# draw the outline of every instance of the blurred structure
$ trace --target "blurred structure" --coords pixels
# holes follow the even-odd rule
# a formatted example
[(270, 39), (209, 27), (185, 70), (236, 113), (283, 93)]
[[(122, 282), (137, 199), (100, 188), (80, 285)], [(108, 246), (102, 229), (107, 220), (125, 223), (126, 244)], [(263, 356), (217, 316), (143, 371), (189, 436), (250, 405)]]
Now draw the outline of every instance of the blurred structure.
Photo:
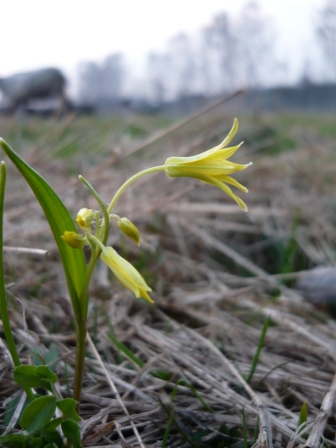
[(20, 111), (31, 113), (37, 112), (37, 114), (49, 111), (53, 112), (64, 109), (67, 102), (65, 92), (66, 79), (60, 70), (53, 68), (47, 68), (34, 71), (15, 74), (5, 78), (0, 78), (0, 90), (5, 100), (1, 102), (1, 111), (9, 113)]
[(79, 78), (78, 99), (80, 108), (92, 108), (101, 112), (111, 112), (120, 110), (122, 106), (122, 94), (125, 78), (125, 72), (123, 56), (120, 52), (109, 56), (100, 64), (93, 62), (86, 62), (81, 64), (79, 68)]

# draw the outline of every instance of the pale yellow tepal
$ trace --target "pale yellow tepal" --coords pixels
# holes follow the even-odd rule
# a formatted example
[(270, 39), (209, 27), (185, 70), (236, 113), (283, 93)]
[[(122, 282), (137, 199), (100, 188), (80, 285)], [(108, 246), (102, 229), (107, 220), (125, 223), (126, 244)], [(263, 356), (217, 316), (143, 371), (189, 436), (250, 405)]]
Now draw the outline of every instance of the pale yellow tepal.
[(141, 297), (145, 299), (150, 303), (154, 303), (148, 293), (152, 291), (150, 287), (146, 283), (141, 275), (128, 261), (123, 258), (111, 247), (104, 247), (100, 257), (103, 262), (106, 263), (123, 286), (132, 291), (137, 298)]
[(237, 196), (233, 192), (226, 184), (230, 184), (244, 192), (248, 191), (244, 186), (228, 175), (243, 170), (248, 167), (251, 163), (243, 165), (230, 162), (227, 159), (233, 155), (239, 148), (242, 144), (232, 147), (225, 148), (231, 141), (234, 137), (238, 129), (238, 121), (235, 117), (232, 129), (221, 144), (198, 155), (190, 157), (172, 157), (167, 159), (164, 165), (166, 174), (170, 177), (188, 177), (195, 178), (219, 188), (233, 198), (244, 211), (248, 211), (245, 203)]

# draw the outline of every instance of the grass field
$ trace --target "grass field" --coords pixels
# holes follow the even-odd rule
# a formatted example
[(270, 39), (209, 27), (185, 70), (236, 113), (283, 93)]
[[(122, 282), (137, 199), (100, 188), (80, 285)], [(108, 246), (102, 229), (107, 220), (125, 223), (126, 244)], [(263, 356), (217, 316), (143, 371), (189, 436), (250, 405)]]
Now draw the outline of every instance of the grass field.
[[(117, 213), (132, 220), (141, 230), (142, 244), (140, 248), (125, 240), (116, 225), (108, 242), (139, 270), (153, 291), (154, 306), (137, 299), (114, 279), (104, 264), (99, 266), (92, 283), (83, 399), (81, 407), (83, 445), (90, 447), (185, 447), (314, 446), (336, 446), (333, 400), (336, 389), (336, 326), (330, 314), (336, 305), (324, 302), (312, 303), (313, 296), (297, 292), (296, 286), (312, 276), (308, 271), (318, 266), (335, 266), (336, 178), (336, 116), (290, 114), (239, 116), (240, 128), (233, 143), (245, 142), (233, 158), (237, 163), (253, 162), (253, 166), (233, 176), (250, 190), (240, 194), (250, 210), (246, 214), (222, 191), (190, 178), (171, 179), (161, 172), (141, 179), (128, 190), (117, 205)], [(233, 117), (224, 104), (183, 124), (185, 117), (152, 117), (133, 115), (121, 117), (69, 117), (53, 120), (0, 118), (0, 135), (49, 182), (75, 217), (81, 207), (98, 208), (78, 178), (82, 174), (108, 203), (123, 181), (141, 169), (163, 164), (167, 157), (197, 154), (219, 143), (231, 128)], [(32, 362), (32, 352), (44, 354), (60, 378), (59, 391), (64, 397), (72, 395), (75, 335), (73, 320), (58, 253), (47, 222), (33, 194), (10, 162), (2, 155), (8, 167), (5, 219), (4, 224), (6, 285), (11, 294), (10, 310), (13, 329), (23, 363)], [(1, 349), (0, 429), (20, 430), (16, 419), (8, 411), (23, 393), (12, 380), (12, 366), (3, 343)]]

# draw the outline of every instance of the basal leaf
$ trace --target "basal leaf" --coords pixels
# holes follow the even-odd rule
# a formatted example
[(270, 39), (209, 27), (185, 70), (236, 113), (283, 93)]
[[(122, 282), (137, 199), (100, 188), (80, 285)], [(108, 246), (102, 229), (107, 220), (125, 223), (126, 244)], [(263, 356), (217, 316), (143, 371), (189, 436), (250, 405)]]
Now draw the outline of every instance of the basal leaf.
[(40, 174), (39, 174), (22, 159), (19, 156), (4, 140), (0, 138), (0, 145), (11, 160), (23, 176), (31, 188), (39, 202), (50, 225), (52, 232), (60, 253), (67, 282), (71, 298), (75, 313), (80, 313), (79, 300), (78, 300), (84, 281), (86, 266), (83, 252), (71, 248), (62, 240), (61, 236), (66, 231), (76, 231), (75, 225), (66, 207), (51, 187)]

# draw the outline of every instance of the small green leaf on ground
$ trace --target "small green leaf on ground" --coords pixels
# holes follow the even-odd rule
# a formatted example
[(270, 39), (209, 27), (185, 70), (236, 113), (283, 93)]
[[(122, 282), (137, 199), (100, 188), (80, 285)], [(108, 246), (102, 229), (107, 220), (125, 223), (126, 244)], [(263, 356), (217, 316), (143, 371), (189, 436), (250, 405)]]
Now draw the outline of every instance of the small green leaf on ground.
[(20, 422), (21, 427), (27, 430), (28, 433), (32, 433), (46, 425), (50, 421), (54, 414), (56, 409), (56, 398), (53, 396), (42, 396), (44, 397), (37, 398), (26, 407), (22, 415)]

